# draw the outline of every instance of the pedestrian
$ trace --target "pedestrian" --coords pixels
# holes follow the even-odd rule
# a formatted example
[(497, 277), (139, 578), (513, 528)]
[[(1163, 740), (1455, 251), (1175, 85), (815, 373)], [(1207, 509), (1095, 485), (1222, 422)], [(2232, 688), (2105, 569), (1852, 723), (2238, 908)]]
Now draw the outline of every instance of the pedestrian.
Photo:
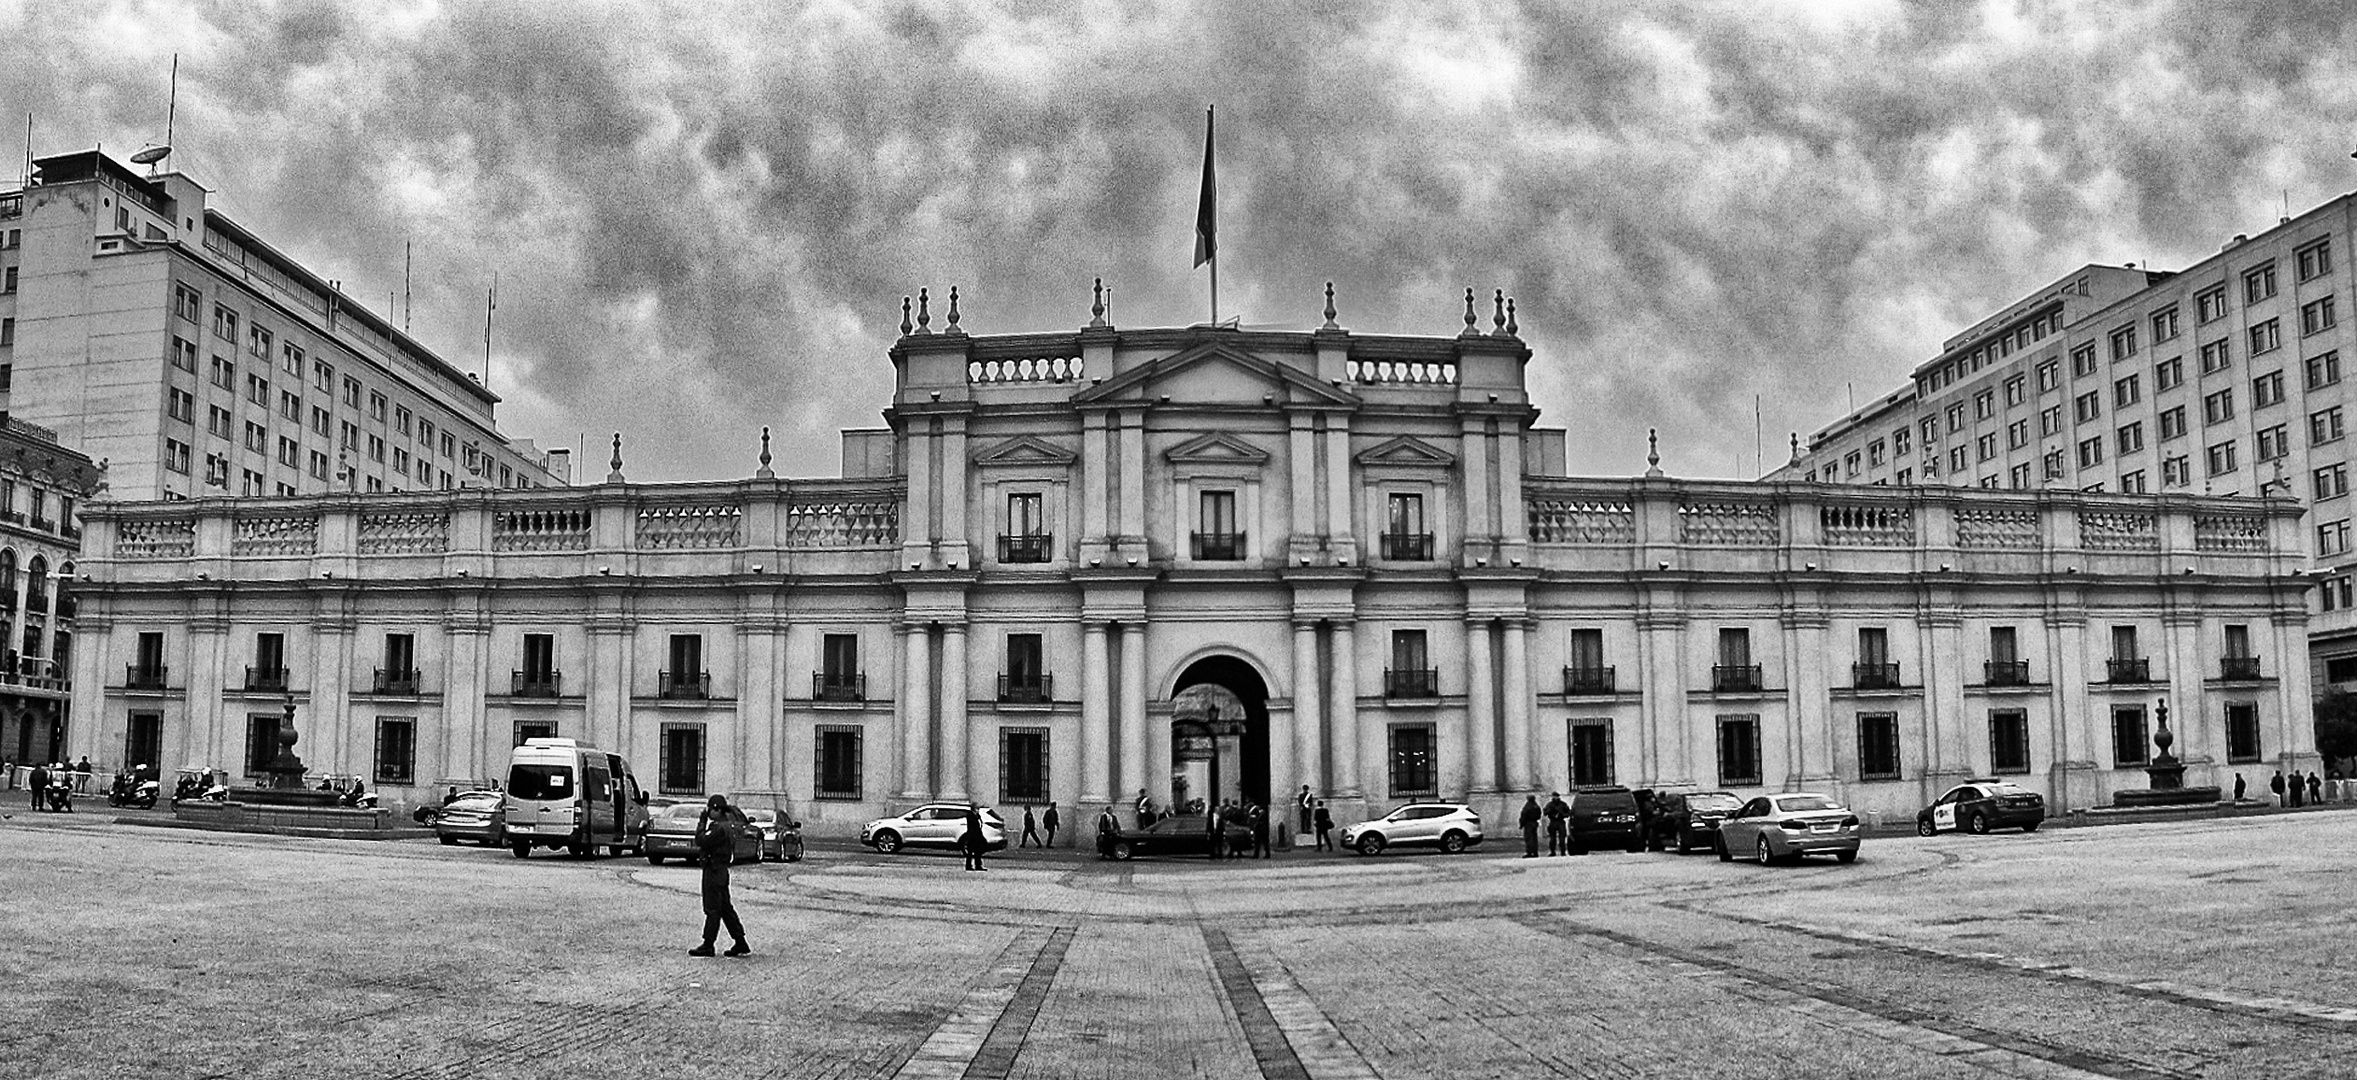
[(2245, 777), (2238, 772), (2235, 776), (2233, 795), (2234, 802), (2238, 804), (2244, 800), (2246, 789)]
[(1543, 815), (1535, 794), (1526, 796), (1526, 803), (1520, 814), (1520, 824), (1524, 835), (1525, 847), (1525, 858), (1537, 858), (1538, 831)]
[(1060, 819), (1056, 802), (1051, 800), (1046, 809), (1043, 816), (1043, 823), (1046, 830), (1046, 847), (1055, 847), (1055, 841)]
[(2341, 774), (2337, 769), (2330, 772), (2327, 789), (2335, 801), (2346, 801), (2349, 797)]
[(1303, 784), (1296, 800), (1298, 809), (1297, 835), (1308, 834), (1314, 830), (1313, 817), (1315, 802), (1309, 785)]
[(90, 775), (93, 771), (93, 766), (85, 753), (75, 765), (73, 771), (85, 775)]
[(2289, 803), (2286, 798), (2286, 784), (2281, 770), (2276, 770), (2269, 786), (2279, 807), (2288, 807)]
[(32, 804), (35, 810), (44, 809), (44, 801), (48, 795), (49, 772), (45, 765), (38, 763), (32, 766), (29, 779), (32, 793)]
[(1101, 859), (1110, 857), (1114, 843), (1119, 834), (1118, 820), (1109, 804), (1102, 811), (1097, 822), (1097, 842), (1098, 854)]
[(1226, 840), (1222, 826), (1223, 816), (1223, 806), (1207, 807), (1206, 819), (1208, 858), (1215, 861), (1222, 858)]
[(701, 893), (705, 920), (702, 944), (688, 951), (690, 956), (713, 957), (718, 932), (724, 924), (733, 939), (725, 955), (732, 957), (747, 956), (750, 951), (743, 928), (730, 896), (730, 871), (738, 833), (750, 823), (719, 793), (709, 796), (706, 809), (699, 817), (695, 835), (702, 868)]
[(1252, 835), (1253, 853), (1255, 857), (1264, 859), (1272, 857), (1270, 841), (1270, 821), (1265, 807), (1255, 803), (1251, 808), (1249, 820)]
[(1567, 823), (1570, 816), (1570, 809), (1562, 800), (1559, 792), (1551, 792), (1550, 800), (1543, 810), (1549, 843), (1549, 856), (1567, 855), (1569, 847)]
[(442, 805), (447, 806), (456, 801), (459, 796), (459, 790), (455, 785), (451, 785), (448, 789), (442, 801)]
[(982, 871), (986, 869), (982, 862), (985, 843), (982, 821), (977, 804), (969, 803), (965, 816), (964, 829), (960, 837), (960, 843), (965, 855), (966, 864), (965, 869), (969, 871)]
[(2302, 772), (2295, 770), (2291, 773), (2288, 782), (2288, 807), (2297, 808), (2303, 806), (2304, 781)]
[(2317, 773), (2311, 771), (2307, 776), (2307, 781), (2309, 801), (2310, 805), (2323, 805), (2323, 796), (2322, 781)]
[(1036, 828), (1036, 821), (1032, 807), (1028, 804), (1024, 807), (1023, 822), (1023, 832), (1018, 844), (1019, 848), (1025, 846), (1046, 846), (1039, 841), (1039, 835)]
[(1155, 819), (1154, 812), (1154, 805), (1147, 793), (1146, 789), (1140, 789), (1135, 804), (1135, 815), (1139, 826), (1143, 828), (1151, 825)]
[(1333, 847), (1330, 836), (1333, 825), (1332, 819), (1325, 800), (1316, 800), (1313, 809), (1313, 825), (1316, 837), (1314, 850), (1332, 851)]

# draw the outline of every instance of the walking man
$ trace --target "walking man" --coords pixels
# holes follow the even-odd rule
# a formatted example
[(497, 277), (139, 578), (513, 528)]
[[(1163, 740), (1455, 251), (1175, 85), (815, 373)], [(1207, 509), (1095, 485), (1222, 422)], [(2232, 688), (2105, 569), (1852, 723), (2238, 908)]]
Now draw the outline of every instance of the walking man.
[(960, 841), (966, 860), (965, 869), (969, 871), (982, 871), (986, 869), (982, 863), (985, 843), (982, 821), (977, 805), (970, 803), (966, 812), (964, 830), (961, 834)]
[(714, 793), (709, 797), (706, 811), (699, 818), (695, 835), (702, 868), (701, 891), (705, 920), (702, 943), (688, 952), (690, 956), (710, 957), (715, 955), (714, 947), (719, 929), (725, 925), (734, 942), (724, 955), (732, 957), (747, 956), (750, 951), (743, 928), (730, 896), (730, 867), (739, 830), (749, 826), (749, 821), (720, 794)]
[(37, 763), (32, 766), (29, 776), (32, 798), (32, 806), (37, 810), (44, 809), (50, 775), (45, 765)]
[(2291, 773), (2288, 782), (2288, 807), (2297, 808), (2303, 806), (2304, 781), (2302, 772), (2295, 770)]
[(1258, 804), (1254, 804), (1251, 809), (1249, 818), (1255, 857), (1265, 859), (1271, 857), (1270, 833), (1271, 827), (1266, 808)]
[(1334, 851), (1330, 836), (1333, 824), (1329, 810), (1323, 800), (1316, 800), (1313, 810), (1313, 825), (1316, 837), (1314, 850)]
[(1549, 843), (1549, 856), (1565, 855), (1569, 850), (1567, 823), (1571, 813), (1568, 805), (1563, 802), (1559, 793), (1551, 793), (1550, 801), (1543, 810)]
[(1119, 833), (1118, 821), (1109, 804), (1102, 811), (1097, 821), (1097, 842), (1098, 854), (1101, 859), (1110, 857), (1114, 843)]
[(1031, 806), (1027, 804), (1024, 808), (1023, 823), (1023, 832), (1018, 844), (1019, 848), (1026, 846), (1046, 846), (1040, 843), (1039, 836), (1036, 827), (1036, 820)]
[(1056, 835), (1059, 825), (1059, 814), (1056, 802), (1051, 800), (1044, 813), (1043, 822), (1046, 832), (1046, 847), (1054, 847)]
[(1223, 858), (1223, 848), (1227, 845), (1222, 825), (1223, 819), (1223, 808), (1219, 806), (1208, 806), (1206, 812), (1206, 819), (1208, 858), (1215, 861)]
[(1525, 858), (1537, 858), (1538, 831), (1543, 815), (1534, 793), (1526, 797), (1526, 803), (1520, 814), (1520, 821), (1525, 843)]
[(2238, 772), (2235, 776), (2233, 795), (2234, 802), (2238, 804), (2244, 800), (2246, 789), (2245, 777)]

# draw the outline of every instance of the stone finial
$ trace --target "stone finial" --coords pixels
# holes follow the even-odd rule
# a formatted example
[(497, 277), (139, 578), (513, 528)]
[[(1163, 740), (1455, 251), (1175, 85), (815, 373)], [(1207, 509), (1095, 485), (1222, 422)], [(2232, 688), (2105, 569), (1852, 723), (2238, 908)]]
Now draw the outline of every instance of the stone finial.
[(958, 286), (952, 285), (949, 296), (949, 303), (947, 311), (945, 333), (955, 335), (962, 335), (966, 332), (959, 326), (960, 318)]
[(1502, 336), (1506, 334), (1506, 326), (1505, 295), (1501, 289), (1497, 289), (1494, 294), (1493, 336)]
[(1657, 478), (1665, 475), (1659, 467), (1660, 457), (1658, 450), (1658, 429), (1648, 428), (1648, 435), (1649, 451), (1647, 457), (1648, 469), (1645, 475), (1651, 478)]
[(1468, 287), (1465, 292), (1465, 308), (1463, 316), (1464, 328), (1461, 332), (1460, 337), (1481, 336), (1476, 328), (1475, 297), (1474, 289)]
[(910, 297), (904, 295), (902, 312), (903, 316), (900, 325), (900, 332), (903, 337), (910, 335), (913, 328), (911, 317), (912, 301)]
[(1793, 431), (1790, 435), (1790, 463), (1797, 464), (1804, 460), (1797, 431)]
[(1092, 305), (1091, 310), (1092, 318), (1088, 326), (1092, 328), (1104, 328), (1109, 326), (1105, 319), (1104, 289), (1101, 276), (1094, 278)]
[(933, 332), (929, 326), (931, 319), (929, 311), (929, 294), (927, 289), (921, 287), (918, 296), (918, 305), (915, 334), (928, 335)]
[(769, 426), (764, 425), (761, 430), (761, 449), (759, 455), (759, 466), (755, 478), (764, 479), (772, 479), (775, 475), (772, 468), (771, 431)]
[(1506, 318), (1505, 325), (1505, 334), (1510, 337), (1518, 337), (1518, 325), (1514, 298), (1508, 296), (1505, 301)]
[(1337, 330), (1341, 329), (1336, 319), (1338, 314), (1335, 304), (1335, 291), (1333, 282), (1329, 281), (1325, 286), (1325, 305), (1323, 311), (1324, 321), (1320, 329), (1329, 330)]
[(622, 453), (622, 436), (618, 431), (613, 434), (612, 441), (612, 454), (610, 462), (610, 471), (606, 479), (606, 483), (622, 483), (626, 481), (622, 471), (623, 464)]

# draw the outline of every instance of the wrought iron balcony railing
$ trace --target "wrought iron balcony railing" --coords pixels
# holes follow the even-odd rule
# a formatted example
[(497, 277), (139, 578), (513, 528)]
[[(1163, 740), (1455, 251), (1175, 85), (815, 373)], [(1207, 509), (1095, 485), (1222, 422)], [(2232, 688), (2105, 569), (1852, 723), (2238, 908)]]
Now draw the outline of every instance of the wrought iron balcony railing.
[(287, 689), (288, 671), (285, 667), (261, 667), (247, 666), (245, 670), (244, 689), (251, 692), (283, 692)]
[(1759, 692), (1762, 687), (1761, 665), (1714, 665), (1712, 669), (1712, 687), (1715, 692)]
[(1616, 669), (1612, 666), (1568, 666), (1563, 669), (1564, 692), (1571, 695), (1586, 694), (1607, 694), (1616, 692)]
[(1859, 689), (1896, 689), (1900, 684), (1899, 664), (1894, 662), (1871, 663), (1859, 662), (1853, 664), (1853, 687)]
[(2145, 683), (2151, 681), (2149, 658), (2115, 658), (2107, 661), (2107, 681), (2114, 683)]
[(1040, 533), (1036, 534), (1002, 534), (998, 537), (1000, 562), (1010, 564), (1034, 564), (1048, 562), (1053, 543), (1053, 534)]
[(1040, 673), (1032, 676), (1018, 677), (1002, 674), (998, 678), (998, 701), (1003, 703), (1042, 704), (1052, 701), (1052, 674)]
[(165, 688), (168, 672), (168, 665), (145, 665), (133, 664), (127, 666), (125, 688), (137, 690), (161, 690)]
[(1997, 661), (1993, 660), (1985, 662), (1984, 666), (1986, 686), (2024, 686), (2029, 684), (2029, 662), (2025, 660), (2015, 660)]
[(517, 697), (558, 698), (561, 685), (561, 673), (556, 671), (535, 671), (513, 670), (511, 685), (511, 696)]
[(2221, 658), (2221, 679), (2227, 681), (2256, 681), (2262, 678), (2259, 658), (2254, 656), (2227, 656)]
[(1381, 557), (1389, 560), (1406, 561), (1429, 560), (1433, 558), (1434, 544), (1433, 533), (1381, 533), (1380, 542)]
[(1406, 669), (1386, 668), (1384, 672), (1384, 695), (1388, 698), (1434, 698), (1439, 696), (1437, 670), (1428, 668)]
[(710, 697), (709, 672), (673, 672), (665, 670), (659, 672), (658, 696), (667, 699), (704, 700)]
[(372, 684), (374, 693), (392, 695), (417, 695), (420, 681), (418, 670), (413, 669), (403, 670), (388, 670), (379, 668), (375, 670)]
[(865, 700), (866, 681), (864, 673), (825, 672), (813, 672), (813, 699), (821, 701), (854, 702)]
[(1246, 535), (1242, 532), (1222, 533), (1196, 532), (1191, 534), (1193, 550), (1192, 558), (1199, 561), (1235, 561), (1244, 559)]

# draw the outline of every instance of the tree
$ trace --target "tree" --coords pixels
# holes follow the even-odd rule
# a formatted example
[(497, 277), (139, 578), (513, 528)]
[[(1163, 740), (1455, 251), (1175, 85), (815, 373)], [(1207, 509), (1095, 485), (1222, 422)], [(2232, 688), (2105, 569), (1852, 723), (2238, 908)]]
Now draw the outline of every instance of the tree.
[(2357, 694), (2334, 689), (2321, 697), (2315, 703), (2316, 745), (2320, 755), (2330, 761), (2357, 756)]

